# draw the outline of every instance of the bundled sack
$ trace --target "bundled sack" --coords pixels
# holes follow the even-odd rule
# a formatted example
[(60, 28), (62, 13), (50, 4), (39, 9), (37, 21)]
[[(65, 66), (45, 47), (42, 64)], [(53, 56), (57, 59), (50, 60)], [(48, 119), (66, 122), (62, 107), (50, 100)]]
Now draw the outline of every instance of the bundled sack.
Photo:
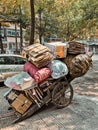
[(69, 73), (71, 77), (76, 78), (81, 76), (85, 74), (89, 69), (89, 68), (92, 64), (92, 54), (88, 55), (84, 54), (80, 54), (76, 56), (75, 55), (72, 59), (72, 57), (68, 57), (69, 59), (69, 60), (65, 58), (63, 61), (65, 63), (66, 63), (69, 69)]
[(59, 60), (53, 60), (50, 65), (51, 71), (52, 69), (52, 74), (51, 75), (53, 79), (57, 79), (64, 76), (68, 74), (68, 68), (65, 63), (64, 63)]
[(27, 89), (31, 87), (34, 87), (38, 84), (36, 84), (34, 79), (26, 72), (20, 72), (20, 73), (6, 79), (4, 83), (7, 87), (12, 88), (16, 90), (23, 90)]
[(34, 78), (34, 75), (39, 69), (34, 65), (30, 62), (29, 61), (25, 63), (23, 68), (23, 72), (24, 71), (30, 74), (30, 76)]
[(54, 57), (53, 56), (53, 55), (48, 47), (44, 46), (40, 44), (34, 44), (30, 46), (29, 45), (26, 49), (25, 47), (24, 49), (28, 56), (28, 60), (32, 62), (30, 63), (33, 63), (36, 67), (41, 68), (45, 66), (50, 62), (52, 61)]
[(85, 48), (84, 44), (76, 41), (72, 41), (67, 44), (69, 44), (68, 53), (71, 54), (84, 54), (85, 52)]
[(39, 83), (47, 79), (51, 74), (51, 70), (50, 69), (45, 67), (46, 68), (43, 68), (39, 70), (35, 73), (34, 78), (37, 83)]

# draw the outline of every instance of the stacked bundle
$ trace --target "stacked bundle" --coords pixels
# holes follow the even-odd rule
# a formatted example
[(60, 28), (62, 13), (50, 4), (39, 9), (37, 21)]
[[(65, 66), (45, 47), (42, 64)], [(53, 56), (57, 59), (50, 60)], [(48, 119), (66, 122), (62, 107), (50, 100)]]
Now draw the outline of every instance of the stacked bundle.
[(33, 65), (32, 63), (28, 61), (28, 63), (27, 61), (24, 65), (24, 69), (22, 70), (26, 72), (38, 83), (39, 83), (43, 81), (48, 78), (51, 74), (51, 70), (47, 67), (41, 68), (40, 69), (35, 66), (34, 67), (34, 63)]
[(28, 60), (32, 62), (30, 63), (33, 63), (36, 67), (40, 68), (45, 66), (50, 63), (53, 59), (53, 55), (51, 53), (50, 49), (47, 48), (47, 47), (40, 44), (36, 44), (29, 46), (26, 48), (24, 48), (24, 50), (27, 54), (28, 56)]
[[(34, 102), (35, 103), (40, 107), (41, 102), (42, 104), (43, 94), (41, 91), (38, 87), (38, 84), (42, 82), (48, 78), (51, 74), (51, 69), (46, 66), (48, 64), (53, 60), (53, 56), (48, 48), (40, 44), (36, 44), (29, 46), (26, 48), (24, 48), (24, 51), (27, 56), (28, 54), (28, 60), (24, 65), (24, 67), (23, 72), (22, 72), (19, 74), (17, 74), (9, 78), (5, 81), (5, 85), (11, 88), (12, 88), (12, 92), (13, 90), (18, 91), (16, 90), (20, 91), (20, 93), (10, 104), (15, 110), (21, 114), (24, 114)], [(21, 94), (21, 91), (25, 91), (26, 95), (25, 94)], [(27, 102), (25, 103), (23, 105), (23, 102)], [(13, 97), (15, 95), (14, 93)], [(4, 96), (7, 97), (7, 96), (8, 95)]]
[(67, 64), (69, 71), (70, 76), (74, 78), (79, 77), (83, 75), (87, 72), (89, 68), (92, 64), (92, 55), (94, 54), (85, 55), (87, 54), (80, 54), (76, 56), (72, 55), (74, 56), (70, 55), (62, 61), (66, 64)]
[(67, 44), (69, 44), (68, 53), (71, 54), (84, 54), (85, 52), (84, 44), (79, 42), (73, 41), (72, 41)]
[(43, 81), (48, 78), (51, 74), (51, 71), (47, 66), (53, 59), (54, 58), (52, 54), (51, 53), (50, 49), (45, 46), (44, 46), (40, 44), (34, 44), (29, 46), (25, 48), (24, 49), (25, 52), (28, 56), (28, 63), (27, 61), (24, 65), (24, 69), (22, 70), (30, 74), (31, 77), (35, 79), (34, 80), (38, 83), (42, 82)]

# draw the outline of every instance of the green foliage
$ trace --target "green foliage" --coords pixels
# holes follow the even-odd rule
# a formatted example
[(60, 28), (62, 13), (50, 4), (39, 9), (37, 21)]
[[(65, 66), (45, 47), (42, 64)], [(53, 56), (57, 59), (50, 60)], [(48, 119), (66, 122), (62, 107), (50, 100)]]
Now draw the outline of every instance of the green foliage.
[(23, 27), (25, 27), (29, 24), (30, 24), (29, 20), (30, 22), (30, 17), (29, 2), (26, 0), (27, 1), (21, 0), (11, 0), (5, 1), (7, 0), (2, 0), (0, 1), (1, 3), (0, 2), (1, 8), (1, 14), (5, 16), (7, 19), (11, 21), (11, 20), (14, 21), (15, 20), (17, 22), (21, 22)]
[[(71, 40), (79, 38), (83, 38), (86, 39), (92, 34), (97, 27), (98, 29), (98, 1), (96, 0), (35, 0), (35, 13), (36, 19), (35, 23), (36, 29), (35, 28), (36, 35), (47, 37), (49, 37), (53, 34), (56, 34), (59, 38), (64, 39)], [(26, 0), (8, 0), (10, 1), (5, 0), (1, 0), (0, 2), (0, 6), (1, 6), (3, 11), (1, 13), (11, 18), (18, 18), (19, 21), (21, 21), (22, 25), (24, 28), (28, 28), (30, 24), (30, 13), (31, 15), (30, 8), (30, 1)], [(20, 9), (20, 4), (22, 8), (22, 14), (18, 13)], [(15, 13), (16, 13), (16, 15), (12, 15)]]

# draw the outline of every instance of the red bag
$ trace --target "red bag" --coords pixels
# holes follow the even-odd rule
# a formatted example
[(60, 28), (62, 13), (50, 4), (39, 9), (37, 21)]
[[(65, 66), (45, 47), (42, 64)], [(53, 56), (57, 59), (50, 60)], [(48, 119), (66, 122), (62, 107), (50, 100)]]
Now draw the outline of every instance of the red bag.
[(23, 72), (24, 71), (30, 74), (31, 77), (34, 77), (34, 75), (39, 69), (34, 65), (28, 61), (28, 62), (25, 63), (23, 68)]
[(43, 68), (39, 70), (35, 73), (34, 78), (37, 83), (39, 83), (43, 81), (48, 78), (51, 74), (51, 70), (48, 68)]

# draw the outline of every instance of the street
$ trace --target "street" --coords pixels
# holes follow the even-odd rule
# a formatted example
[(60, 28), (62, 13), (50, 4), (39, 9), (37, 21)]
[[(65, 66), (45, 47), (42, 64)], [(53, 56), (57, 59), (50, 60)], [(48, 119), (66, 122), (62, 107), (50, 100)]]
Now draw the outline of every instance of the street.
[[(5, 87), (0, 87), (0, 130), (98, 130), (98, 71), (97, 73), (98, 67), (98, 55), (94, 55), (93, 57), (93, 61), (94, 69), (90, 68), (90, 70), (84, 76), (74, 79), (71, 84), (72, 84), (74, 91), (74, 96), (72, 102), (68, 107), (61, 109), (57, 109), (52, 105), (54, 104), (48, 104), (50, 105), (43, 108), (42, 108), (31, 117), (23, 121), (16, 124), (11, 124), (14, 119), (16, 118), (12, 110), (7, 111), (9, 106), (7, 102), (2, 95), (9, 89)], [(94, 70), (95, 68), (96, 70), (96, 71)]]

